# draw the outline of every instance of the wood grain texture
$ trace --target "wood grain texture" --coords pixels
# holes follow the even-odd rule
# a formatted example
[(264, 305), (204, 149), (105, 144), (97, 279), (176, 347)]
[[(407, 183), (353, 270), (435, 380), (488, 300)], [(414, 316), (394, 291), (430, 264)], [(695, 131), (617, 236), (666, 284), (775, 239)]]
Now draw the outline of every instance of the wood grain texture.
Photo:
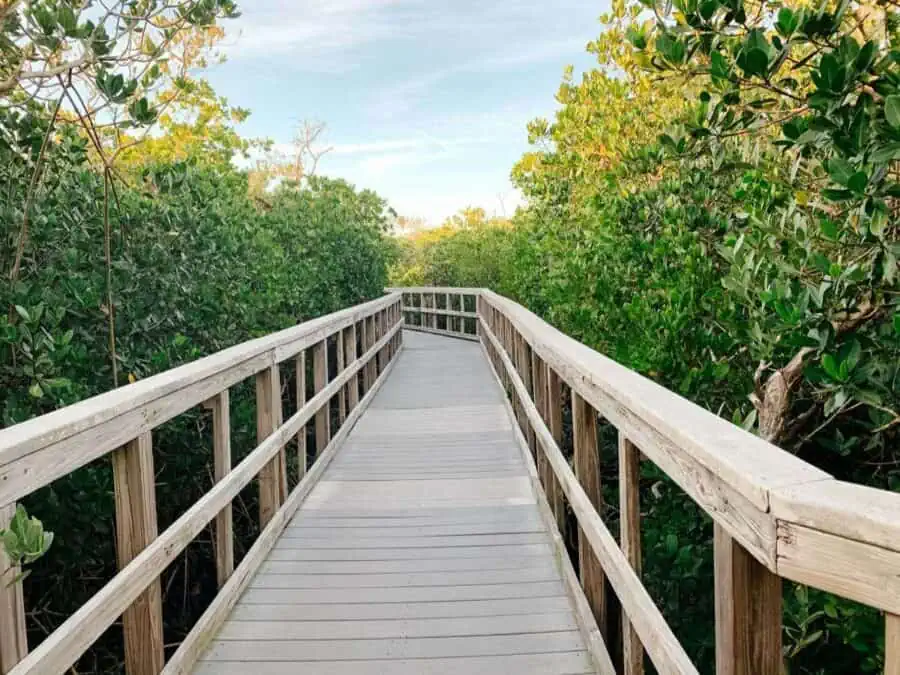
[[(346, 355), (346, 329), (338, 333), (335, 346), (336, 364), (336, 372), (340, 373), (344, 370)], [(337, 403), (338, 425), (342, 425), (347, 416), (347, 403), (344, 389), (337, 396)]]
[[(533, 482), (519, 454), (500, 392), (477, 346), (461, 341), (413, 333), (404, 337), (405, 346), (392, 373), (300, 509), (286, 527), (201, 661), (200, 672), (227, 672), (237, 662), (248, 672), (264, 672), (270, 663), (296, 661), (317, 674), (352, 659), (356, 672), (396, 672), (409, 659), (420, 661), (420, 672), (429, 672), (429, 663), (452, 658), (466, 672), (469, 659), (490, 657), (496, 673), (515, 673), (523, 657), (543, 655), (547, 672), (569, 672), (572, 652), (579, 655), (577, 672), (593, 672), (579, 625), (566, 592), (546, 525), (538, 513)], [(509, 474), (498, 478), (459, 474), (470, 455), (486, 466), (501, 464)], [(391, 473), (384, 479), (373, 474), (386, 469)]]
[[(295, 394), (298, 410), (303, 408), (306, 402), (307, 396), (307, 368), (306, 351), (303, 351), (295, 357)], [(307, 427), (303, 426), (298, 432), (297, 437), (297, 472), (300, 480), (306, 475), (308, 462), (307, 455)], [(355, 383), (356, 377), (350, 379), (350, 384)]]
[(392, 294), (267, 336), (246, 342), (193, 362), (0, 431), (0, 506), (9, 504), (88, 463), (124, 445), (137, 436), (202, 403), (218, 393), (267, 367), (293, 357), (299, 352), (341, 329), (396, 301), (400, 294)]
[(900, 675), (900, 616), (888, 613), (885, 616), (885, 662), (884, 675)]
[[(214, 468), (214, 481), (218, 482), (226, 477), (232, 468), (230, 413), (230, 398), (229, 391), (225, 390), (208, 402), (212, 412)], [(215, 519), (215, 541), (217, 582), (220, 589), (234, 571), (234, 545), (232, 505), (228, 504)]]
[[(112, 454), (116, 519), (116, 550), (119, 569), (123, 569), (158, 537), (152, 441), (152, 435), (147, 432)], [(129, 675), (155, 675), (161, 671), (164, 663), (161, 586), (157, 576), (125, 611), (122, 618), (125, 647), (125, 666)]]
[[(12, 670), (10, 675), (40, 675), (66, 671), (151, 584), (157, 581), (160, 574), (209, 523), (226, 506), (230, 503), (297, 432), (312, 419), (316, 411), (371, 359), (381, 344), (374, 346), (347, 368), (344, 375), (331, 382), (244, 459), (222, 480), (192, 506), (97, 593), (83, 605)], [(390, 340), (394, 334), (388, 334), (383, 340)]]
[[(366, 409), (394, 366), (392, 362), (370, 391), (350, 413), (346, 423), (337, 433), (311, 470), (302, 478), (283, 506), (260, 534), (225, 587), (215, 598), (166, 665), (163, 675), (184, 675), (192, 671), (202, 651), (224, 622), (240, 597), (250, 583), (255, 573), (277, 542), (279, 536), (312, 490), (346, 440), (354, 423)], [(358, 371), (361, 365), (358, 359), (349, 369), (354, 372)], [(366, 354), (365, 359), (372, 358), (373, 354)]]
[[(324, 389), (328, 382), (328, 350), (327, 339), (313, 346), (313, 392), (316, 393)], [(329, 443), (331, 434), (330, 423), (330, 401), (319, 409), (315, 416), (315, 449), (317, 458)]]
[(694, 674), (698, 672), (683, 649), (600, 517), (534, 406), (530, 403), (523, 383), (516, 373), (512, 363), (501, 347), (497, 338), (483, 320), (481, 326), (483, 334), (498, 351), (504, 367), (508, 372), (515, 394), (524, 404), (525, 411), (561, 487), (592, 550), (597, 557), (656, 668), (661, 672)]
[[(618, 437), (619, 469), (620, 544), (624, 555), (636, 573), (640, 576), (642, 564), (640, 498), (640, 451), (620, 432)], [(622, 617), (623, 661), (623, 671), (625, 675), (642, 675), (644, 671), (644, 651), (639, 638), (624, 611)]]
[[(575, 475), (595, 511), (600, 512), (603, 508), (603, 500), (600, 476), (600, 464), (597, 431), (597, 413), (585, 400), (576, 393), (572, 395), (574, 459)], [(589, 603), (593, 611), (602, 635), (609, 639), (609, 624), (607, 614), (607, 600), (605, 590), (605, 576), (583, 530), (579, 528), (578, 541), (580, 579)]]
[(781, 579), (764, 567), (746, 551), (720, 525), (714, 524), (716, 646), (716, 675), (779, 675), (782, 671), (782, 594)]
[(793, 523), (780, 522), (778, 526), (778, 574), (791, 580), (810, 585), (894, 614), (900, 614), (900, 578), (897, 571), (900, 567), (900, 552), (841, 537)]
[(481, 291), (481, 301), (498, 309), (533, 346), (543, 360), (602, 415), (634, 442), (714, 519), (770, 570), (775, 570), (775, 519), (769, 511), (769, 497), (774, 490), (830, 478), (827, 474), (690, 402), (557, 331), (520, 305), (489, 291)]
[[(277, 366), (272, 366), (256, 375), (257, 444), (262, 444), (281, 424), (282, 412), (280, 394), (280, 377)], [(281, 505), (285, 497), (285, 488), (282, 481), (287, 477), (283, 461), (284, 448), (259, 472), (259, 514), (260, 526), (264, 527)]]
[[(561, 446), (563, 438), (562, 382), (555, 370), (545, 364), (547, 372), (547, 397), (548, 419), (547, 425), (557, 447)], [(551, 469), (548, 469), (548, 481), (549, 485), (548, 498), (555, 515), (559, 529), (565, 538), (566, 534), (566, 507), (563, 493)]]
[[(344, 330), (344, 343), (343, 347), (345, 363), (350, 363), (356, 359), (357, 353), (357, 347), (356, 326), (355, 324)], [(351, 379), (348, 383), (343, 395), (346, 399), (348, 412), (352, 411), (358, 403), (359, 399), (359, 391), (356, 377)]]
[[(4, 548), (0, 545), (0, 675), (5, 675), (28, 654), (24, 596), (21, 583), (10, 584), (11, 580), (19, 573), (18, 567), (12, 568)], [(15, 513), (15, 504), (0, 507), (0, 530), (6, 529)]]

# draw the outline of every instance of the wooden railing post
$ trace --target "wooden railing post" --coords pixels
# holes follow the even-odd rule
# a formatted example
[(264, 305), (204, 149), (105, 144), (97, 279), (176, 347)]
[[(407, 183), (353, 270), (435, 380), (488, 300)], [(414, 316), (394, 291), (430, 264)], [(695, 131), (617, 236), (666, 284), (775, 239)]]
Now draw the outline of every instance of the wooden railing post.
[(885, 613), (885, 660), (884, 675), (900, 675), (900, 616), (888, 613)]
[[(344, 344), (345, 362), (348, 364), (353, 363), (357, 357), (357, 334), (356, 323), (345, 329), (344, 335), (345, 339)], [(352, 412), (358, 404), (359, 398), (359, 393), (358, 380), (357, 376), (352, 376), (345, 387), (345, 393), (347, 398), (348, 412)]]
[[(313, 347), (313, 394), (318, 393), (328, 384), (328, 348), (327, 337)], [(330, 402), (326, 402), (315, 414), (315, 449), (317, 458), (324, 450), (330, 441)]]
[[(620, 513), (620, 539), (622, 551), (635, 572), (640, 576), (642, 566), (639, 481), (640, 475), (640, 451), (619, 431), (619, 491)], [(643, 675), (644, 651), (636, 631), (623, 610), (622, 617), (623, 656), (623, 675)]]
[[(299, 410), (305, 405), (306, 401), (307, 378), (306, 351), (299, 352), (295, 360), (295, 374), (297, 409)], [(303, 478), (307, 471), (307, 425), (304, 425), (299, 431), (297, 435), (297, 441), (298, 445), (297, 452), (297, 467), (299, 479)]]
[[(122, 569), (155, 540), (158, 534), (152, 440), (152, 434), (147, 432), (112, 453), (112, 458), (115, 498), (117, 559), (119, 569)], [(157, 577), (123, 614), (123, 628), (125, 648), (125, 671), (130, 675), (157, 675), (164, 666), (162, 607), (160, 581)]]
[[(597, 413), (580, 395), (572, 391), (572, 402), (575, 475), (598, 514), (602, 511), (603, 502), (600, 479), (599, 449), (597, 439)], [(609, 627), (607, 617), (607, 605), (604, 572), (592, 551), (581, 527), (578, 532), (579, 567), (580, 576), (585, 593), (603, 637), (608, 638)]]
[[(230, 394), (228, 388), (206, 402), (205, 406), (212, 411), (214, 471), (214, 481), (218, 482), (226, 477), (232, 467), (230, 423)], [(217, 516), (215, 522), (215, 540), (217, 581), (219, 589), (224, 585), (234, 571), (233, 522), (232, 504), (228, 504)]]
[[(557, 446), (562, 448), (563, 438), (562, 382), (554, 369), (547, 365), (546, 367), (548, 428)], [(552, 508), (560, 531), (565, 538), (566, 530), (566, 512), (564, 496), (552, 470), (547, 473), (551, 484), (549, 495)]]
[[(364, 380), (364, 386), (366, 393), (370, 390), (376, 378), (376, 369), (375, 358), (368, 360), (364, 368), (365, 375)], [(366, 345), (363, 352), (368, 351), (376, 342), (374, 317), (370, 316), (365, 319), (366, 325)]]
[(781, 579), (763, 566), (740, 545), (716, 522), (714, 528), (715, 603), (716, 635), (716, 675), (779, 675), (782, 671), (782, 604)]
[[(256, 374), (257, 427), (257, 444), (261, 443), (273, 433), (282, 423), (282, 411), (280, 391), (280, 377), (278, 365), (274, 365)], [(264, 527), (271, 519), (280, 507), (286, 497), (286, 460), (284, 447), (259, 473), (259, 508), (260, 526)]]
[[(336, 340), (336, 376), (340, 376), (344, 369), (346, 361), (345, 358), (346, 337), (345, 336), (346, 330), (342, 330), (337, 333)], [(336, 397), (338, 401), (338, 426), (343, 425), (347, 412), (345, 390), (343, 387)]]
[[(23, 589), (20, 581), (10, 583), (19, 572), (18, 568), (12, 568), (2, 546), (0, 546), (0, 675), (5, 675), (26, 656), (28, 652)], [(15, 503), (0, 508), (0, 531), (7, 528), (15, 513)]]

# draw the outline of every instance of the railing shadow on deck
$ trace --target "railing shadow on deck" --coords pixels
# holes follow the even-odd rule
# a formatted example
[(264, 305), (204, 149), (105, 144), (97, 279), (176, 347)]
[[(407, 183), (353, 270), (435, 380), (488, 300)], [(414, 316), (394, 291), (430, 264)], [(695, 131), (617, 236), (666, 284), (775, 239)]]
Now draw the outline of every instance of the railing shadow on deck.
[[(497, 377), (510, 398), (514, 414), (533, 455), (540, 485), (562, 529), (567, 505), (577, 518), (580, 582), (604, 638), (620, 637), (621, 645), (608, 645), (610, 653), (622, 655), (617, 669), (627, 675), (643, 673), (645, 652), (659, 673), (697, 673), (694, 666), (641, 582), (640, 501), (638, 487), (640, 461), (651, 461), (666, 474), (714, 521), (714, 571), (716, 671), (719, 675), (779, 675), (782, 671), (782, 578), (815, 587), (881, 610), (885, 619), (885, 674), (900, 675), (900, 494), (836, 480), (828, 474), (677, 395), (561, 333), (522, 306), (484, 288), (393, 288), (403, 294), (407, 323), (418, 329), (443, 332), (434, 317), (454, 318), (450, 298), (474, 296), (476, 332)], [(597, 512), (602, 502), (596, 427), (600, 416), (618, 429), (620, 546)], [(562, 385), (570, 388), (574, 447), (573, 467), (560, 451), (563, 436)], [(608, 611), (617, 599), (622, 615)], [(607, 579), (616, 597), (606, 597)]]
[[(100, 457), (110, 454), (114, 473), (118, 574), (29, 654), (27, 650), (24, 602), (19, 584), (0, 583), (0, 673), (18, 675), (66, 672), (119, 617), (123, 618), (126, 672), (130, 675), (189, 673), (205, 644), (215, 632), (390, 371), (401, 348), (401, 294), (391, 293), (377, 299), (228, 349), (186, 365), (0, 431), (0, 528), (9, 522), (18, 500)], [(163, 533), (157, 534), (152, 429), (196, 406), (212, 408), (215, 485)], [(213, 520), (219, 593), (169, 661), (164, 663), (162, 602), (159, 577), (168, 566)], [(257, 447), (234, 468), (230, 465), (229, 389), (247, 378), (255, 378), (257, 410)], [(259, 484), (260, 535), (236, 569), (234, 565), (231, 502), (255, 477)], [(296, 368), (298, 410), (286, 420), (282, 420), (281, 366)], [(286, 445), (297, 437), (299, 484), (288, 492)], [(314, 424), (315, 463), (306, 467), (306, 425)], [(336, 376), (329, 380), (329, 351), (336, 355)], [(306, 371), (312, 374), (312, 397), (307, 401)], [(8, 569), (9, 563), (0, 552), (0, 571)]]

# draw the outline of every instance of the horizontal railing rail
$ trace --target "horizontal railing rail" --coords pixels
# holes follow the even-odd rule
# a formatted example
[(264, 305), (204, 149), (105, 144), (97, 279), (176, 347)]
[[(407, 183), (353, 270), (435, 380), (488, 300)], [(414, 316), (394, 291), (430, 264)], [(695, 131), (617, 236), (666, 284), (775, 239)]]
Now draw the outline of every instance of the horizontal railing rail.
[[(11, 516), (16, 500), (108, 453), (112, 458), (115, 489), (118, 574), (29, 654), (27, 653), (21, 585), (0, 586), (0, 672), (14, 675), (60, 673), (68, 670), (119, 617), (123, 617), (126, 672), (130, 674), (187, 673), (234, 603), (387, 375), (401, 346), (401, 294), (392, 294), (235, 347), (7, 429), (0, 431), (0, 521)], [(153, 428), (200, 404), (212, 409), (215, 485), (161, 534), (157, 535), (152, 440)], [(164, 660), (160, 574), (214, 520), (219, 593), (167, 664)], [(258, 446), (235, 467), (231, 468), (228, 388), (251, 376), (256, 380)], [(234, 569), (231, 501), (256, 477), (259, 483), (260, 534), (238, 567)], [(297, 411), (284, 422), (280, 366), (288, 361), (295, 370)], [(286, 445), (296, 438), (299, 483), (288, 491)], [(306, 426), (314, 422), (315, 463), (307, 470)], [(311, 352), (312, 397), (307, 400), (307, 351)], [(335, 377), (329, 380), (329, 352), (335, 353)]]
[(402, 308), (405, 327), (412, 330), (478, 341), (478, 328), (476, 307), (477, 289), (471, 289), (452, 287), (404, 287), (386, 289), (387, 292), (402, 292), (403, 301)]
[[(782, 578), (831, 592), (885, 612), (885, 673), (900, 672), (900, 494), (843, 482), (566, 336), (517, 303), (487, 289), (454, 289), (451, 293), (475, 295), (481, 343), (511, 401), (514, 413), (534, 456), (540, 482), (562, 530), (567, 503), (578, 523), (579, 570), (583, 589), (603, 635), (621, 637), (621, 670), (629, 675), (643, 672), (644, 651), (660, 673), (697, 673), (641, 581), (639, 462), (646, 458), (668, 475), (714, 522), (714, 563), (716, 663), (718, 673), (776, 674), (782, 672)], [(597, 427), (600, 416), (618, 430), (620, 536), (618, 545), (598, 513), (602, 504)], [(563, 453), (563, 385), (569, 388), (574, 455), (571, 468)], [(407, 294), (428, 294), (431, 289), (394, 289)], [(619, 617), (610, 610), (617, 599), (623, 610)], [(616, 597), (606, 597), (607, 579)]]

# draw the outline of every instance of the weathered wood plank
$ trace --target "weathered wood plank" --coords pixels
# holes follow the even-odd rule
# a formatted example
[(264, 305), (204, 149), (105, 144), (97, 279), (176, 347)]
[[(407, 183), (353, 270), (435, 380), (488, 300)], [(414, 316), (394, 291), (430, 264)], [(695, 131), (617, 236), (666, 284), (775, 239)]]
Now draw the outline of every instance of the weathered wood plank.
[[(297, 409), (302, 409), (306, 402), (307, 396), (307, 372), (306, 351), (302, 351), (295, 359), (295, 378)], [(307, 450), (307, 427), (303, 426), (299, 431), (297, 435), (297, 468), (299, 479), (302, 479), (305, 475), (308, 467)], [(354, 382), (356, 378), (351, 378), (350, 383)]]
[[(551, 464), (552, 468), (591, 547), (606, 573), (624, 609), (628, 614), (651, 659), (658, 669), (670, 672), (696, 674), (696, 670), (609, 531), (605, 526), (555, 442), (549, 430), (528, 398), (527, 391), (508, 357), (501, 352), (502, 364), (509, 374), (516, 395), (524, 404), (525, 411)], [(498, 339), (486, 324), (481, 323), (483, 335), (499, 350)]]
[[(619, 433), (619, 495), (620, 517), (620, 540), (622, 551), (629, 563), (640, 577), (642, 564), (640, 499), (640, 452), (627, 438), (624, 434)], [(623, 670), (625, 675), (643, 675), (644, 652), (638, 636), (627, 616), (623, 610), (622, 617), (623, 657)]]
[[(595, 510), (599, 512), (603, 507), (603, 499), (600, 481), (600, 464), (597, 434), (597, 412), (580, 396), (574, 392), (572, 398), (573, 422), (574, 459), (575, 475)], [(602, 634), (608, 639), (609, 629), (607, 613), (607, 602), (605, 590), (605, 574), (592, 550), (583, 529), (579, 528), (578, 536), (579, 566), (581, 582)]]
[[(67, 671), (84, 652), (159, 576), (163, 571), (227, 504), (231, 502), (241, 491), (298, 431), (300, 427), (310, 421), (321, 404), (336, 394), (349, 377), (356, 373), (378, 348), (374, 347), (345, 371), (343, 376), (334, 380), (264, 442), (246, 457), (221, 481), (191, 507), (99, 591), (38, 646), (11, 671), (11, 675), (40, 675)], [(239, 584), (237, 570), (228, 583)], [(224, 589), (216, 599), (227, 597)]]
[[(232, 468), (230, 414), (230, 399), (229, 390), (225, 390), (206, 403), (212, 412), (214, 468), (214, 481), (218, 482), (226, 477)], [(234, 571), (234, 542), (232, 505), (228, 504), (215, 519), (215, 541), (217, 580), (220, 589)]]
[[(346, 353), (346, 330), (341, 330), (336, 337), (336, 370), (339, 374), (344, 370)], [(338, 421), (338, 425), (343, 425), (347, 412), (347, 403), (344, 389), (337, 395)]]
[(292, 621), (241, 621), (232, 619), (225, 624), (216, 639), (222, 641), (236, 640), (247, 641), (284, 640), (366, 640), (404, 638), (408, 639), (489, 635), (510, 635), (572, 631), (578, 629), (570, 608), (552, 613), (533, 613), (526, 615), (453, 618), (423, 618), (412, 620), (365, 620), (320, 622), (303, 619)]
[(0, 505), (7, 505), (127, 443), (137, 436), (202, 403), (218, 393), (269, 366), (290, 358), (334, 332), (397, 300), (398, 294), (385, 297), (304, 323), (259, 339), (252, 340), (190, 363), (0, 431)]
[(541, 357), (560, 373), (568, 383), (611, 423), (622, 431), (671, 477), (715, 520), (721, 524), (757, 558), (771, 570), (775, 569), (775, 548), (774, 517), (768, 512), (770, 492), (784, 488), (830, 478), (828, 474), (769, 444), (555, 330), (523, 307), (488, 291), (482, 291), (482, 301), (497, 307), (535, 345)]
[(837, 536), (800, 525), (780, 522), (778, 526), (778, 575), (846, 597), (893, 614), (900, 614), (900, 578), (896, 572), (900, 567), (900, 552)]
[[(152, 446), (152, 435), (147, 432), (112, 454), (116, 518), (116, 550), (119, 569), (123, 569), (157, 539), (158, 532)], [(129, 675), (155, 675), (161, 671), (164, 664), (161, 586), (157, 576), (123, 613), (123, 626), (125, 649), (125, 666)]]
[[(345, 359), (348, 364), (357, 359), (357, 326), (354, 324), (345, 331)], [(346, 394), (348, 402), (348, 410), (351, 411), (358, 405), (359, 399), (359, 393), (358, 378), (354, 377), (348, 383), (346, 389)]]
[(721, 525), (714, 524), (716, 644), (716, 675), (779, 675), (782, 671), (782, 606), (781, 579), (764, 567), (735, 541)]
[[(354, 422), (364, 412), (387, 377), (393, 366), (393, 361), (350, 416), (347, 424), (340, 429), (312, 468), (288, 497), (285, 503), (260, 534), (225, 587), (215, 598), (166, 665), (163, 675), (185, 675), (191, 671), (205, 646), (214, 635), (251, 581), (253, 575), (277, 541), (278, 537), (314, 487), (349, 434)], [(318, 402), (335, 393), (362, 367), (364, 360), (358, 359), (308, 403), (305, 412), (302, 408), (285, 425), (286, 429), (278, 430), (287, 438), (309, 420)], [(237, 469), (241, 470), (253, 457), (252, 453)], [(368, 353), (361, 358), (369, 358), (372, 354)], [(259, 453), (263, 448), (258, 448), (254, 453)]]
[[(328, 384), (328, 349), (327, 340), (323, 340), (313, 347), (313, 390), (315, 394), (320, 391)], [(317, 457), (322, 453), (329, 443), (331, 434), (330, 423), (330, 401), (317, 410), (315, 418), (315, 448)]]
[(888, 613), (885, 616), (885, 662), (884, 675), (900, 675), (900, 616)]
[(564, 594), (560, 596), (463, 601), (455, 602), (383, 603), (313, 604), (296, 605), (284, 604), (276, 605), (239, 603), (231, 616), (232, 620), (247, 621), (314, 621), (405, 620), (447, 618), (466, 618), (486, 616), (513, 616), (570, 611), (570, 600)]
[[(392, 675), (459, 675), (461, 665), (465, 666), (465, 675), (579, 675), (592, 672), (587, 654), (579, 651), (533, 654), (457, 658), (394, 659), (373, 661), (345, 660), (315, 662), (315, 675), (384, 675), (386, 667)], [(246, 664), (242, 662), (204, 662), (198, 669), (198, 675), (246, 675)], [(297, 664), (288, 662), (268, 662), (254, 665), (253, 672), (257, 675), (297, 675)]]
[[(256, 375), (257, 435), (257, 444), (261, 444), (266, 439), (281, 425), (282, 412), (280, 394), (280, 378), (278, 366), (272, 366)], [(283, 482), (286, 477), (285, 466), (282, 460), (284, 452), (283, 446), (277, 455), (259, 473), (259, 516), (261, 528), (266, 525), (284, 501), (286, 489)]]
[(210, 661), (245, 661), (249, 662), (294, 660), (312, 662), (344, 659), (377, 660), (391, 658), (429, 658), (487, 656), (579, 651), (582, 647), (579, 633), (575, 630), (538, 634), (473, 636), (407, 639), (401, 638), (378, 640), (310, 640), (301, 642), (291, 641), (216, 641), (203, 659)]
[[(21, 582), (11, 583), (18, 574), (20, 569), (11, 567), (4, 548), (0, 545), (0, 674), (4, 675), (26, 656), (28, 651), (27, 640), (24, 596)], [(0, 530), (6, 529), (15, 513), (15, 503), (0, 508)]]
[[(557, 447), (561, 447), (563, 438), (562, 382), (557, 373), (545, 363), (547, 387), (547, 406), (548, 418), (547, 425)], [(555, 476), (548, 463), (547, 475), (549, 488), (547, 493), (550, 504), (556, 518), (558, 527), (562, 535), (566, 537), (566, 509), (563, 493), (559, 486)]]

